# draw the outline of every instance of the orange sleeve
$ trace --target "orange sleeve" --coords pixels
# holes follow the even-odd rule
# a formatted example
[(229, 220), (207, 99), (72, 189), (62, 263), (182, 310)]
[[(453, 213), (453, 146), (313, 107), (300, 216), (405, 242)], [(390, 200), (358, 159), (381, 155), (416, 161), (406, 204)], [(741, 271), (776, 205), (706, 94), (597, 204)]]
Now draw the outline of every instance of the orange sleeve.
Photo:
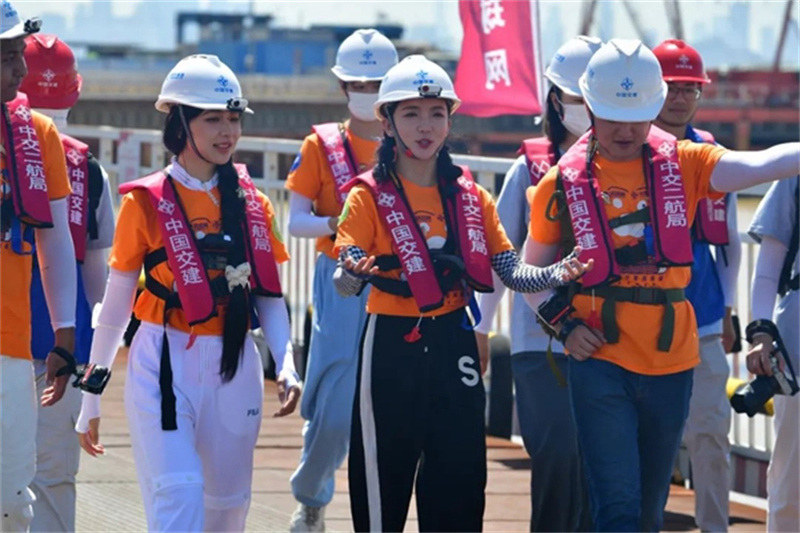
[(34, 112), (33, 119), (42, 150), (42, 158), (45, 168), (45, 174), (48, 196), (51, 201), (66, 197), (71, 191), (70, 184), (67, 174), (65, 154), (61, 140), (57, 130), (51, 119)]
[(690, 206), (696, 206), (699, 199), (709, 197), (715, 200), (722, 197), (726, 194), (714, 191), (710, 187), (711, 175), (718, 161), (727, 150), (723, 147), (708, 143), (696, 143), (689, 140), (683, 140), (678, 143), (678, 154), (683, 178), (687, 195), (687, 200)]
[(481, 186), (476, 184), (481, 199), (488, 250), (490, 257), (502, 252), (515, 249), (507, 235), (498, 215), (495, 203), (490, 193)]
[[(108, 262), (110, 267), (127, 272), (140, 270), (149, 247), (146, 235), (149, 224), (145, 206), (145, 202), (149, 202), (146, 191), (140, 190), (135, 190), (124, 195), (121, 202), (114, 239)], [(156, 213), (151, 213), (154, 218)]]
[[(555, 190), (555, 186), (557, 173), (557, 167), (552, 167), (546, 174), (539, 184), (533, 188), (532, 199), (533, 200), (529, 201), (531, 210), (530, 215), (529, 232), (533, 240), (543, 244), (554, 244), (559, 242), (561, 237), (561, 229), (558, 222), (549, 220), (545, 216), (546, 209)], [(555, 215), (554, 208), (551, 213), (551, 217)], [(527, 195), (529, 199), (531, 195), (529, 192)]]
[(275, 261), (279, 264), (288, 261), (290, 257), (285, 245), (283, 239), (276, 217), (274, 209), (271, 202), (267, 196), (259, 191), (259, 193), (262, 197), (262, 203), (265, 214), (271, 229), (270, 234), (270, 241)]
[(363, 185), (357, 185), (350, 191), (339, 219), (334, 250), (337, 256), (342, 248), (349, 246), (358, 246), (369, 253), (374, 247), (376, 235), (376, 229), (379, 223), (377, 211), (371, 192)]
[(322, 186), (322, 176), (324, 169), (322, 165), (324, 164), (322, 150), (319, 144), (319, 138), (313, 133), (305, 138), (300, 150), (293, 163), (286, 181), (285, 187), (312, 200), (317, 199)]

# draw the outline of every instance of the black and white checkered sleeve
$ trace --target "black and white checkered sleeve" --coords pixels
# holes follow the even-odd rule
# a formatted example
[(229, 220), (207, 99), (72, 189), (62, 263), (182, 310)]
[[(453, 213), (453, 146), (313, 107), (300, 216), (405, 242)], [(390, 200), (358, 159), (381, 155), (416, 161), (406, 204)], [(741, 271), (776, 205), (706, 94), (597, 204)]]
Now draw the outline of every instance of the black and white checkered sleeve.
[(344, 261), (349, 256), (353, 262), (357, 262), (361, 259), (367, 256), (366, 252), (358, 246), (347, 246), (340, 251), (338, 265), (333, 276), (333, 281), (338, 293), (344, 297), (356, 295), (361, 291), (367, 279), (359, 276), (344, 268)]
[(495, 255), (491, 258), (492, 266), (505, 285), (513, 291), (527, 293), (538, 292), (564, 285), (569, 282), (562, 281), (568, 276), (562, 263), (573, 257), (572, 255), (546, 267), (540, 267), (524, 263), (514, 250), (509, 250)]

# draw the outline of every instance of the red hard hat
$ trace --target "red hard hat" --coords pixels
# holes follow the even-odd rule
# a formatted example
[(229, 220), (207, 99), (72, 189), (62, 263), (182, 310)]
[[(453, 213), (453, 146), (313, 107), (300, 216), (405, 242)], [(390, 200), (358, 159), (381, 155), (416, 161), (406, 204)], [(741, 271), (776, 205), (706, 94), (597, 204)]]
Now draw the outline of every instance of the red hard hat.
[(667, 39), (652, 50), (661, 65), (664, 82), (690, 82), (707, 83), (711, 81), (706, 74), (703, 65), (702, 57), (695, 49), (679, 39)]
[(26, 93), (32, 107), (47, 109), (64, 109), (71, 108), (79, 98), (83, 78), (78, 74), (76, 61), (72, 50), (56, 36), (44, 34), (29, 35), (25, 40), (26, 44), (24, 55), (28, 69), (28, 73), (19, 88), (20, 91)]

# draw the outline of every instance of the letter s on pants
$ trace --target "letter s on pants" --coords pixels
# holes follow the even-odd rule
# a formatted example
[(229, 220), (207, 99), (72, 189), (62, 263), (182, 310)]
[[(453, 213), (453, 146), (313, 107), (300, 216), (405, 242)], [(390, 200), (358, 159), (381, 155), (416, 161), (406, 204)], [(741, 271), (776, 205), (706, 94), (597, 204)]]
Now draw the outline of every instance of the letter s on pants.
[(461, 377), (461, 381), (466, 385), (473, 388), (479, 381), (479, 375), (478, 371), (470, 366), (475, 364), (474, 359), (468, 356), (462, 356), (458, 361), (459, 370), (465, 375)]

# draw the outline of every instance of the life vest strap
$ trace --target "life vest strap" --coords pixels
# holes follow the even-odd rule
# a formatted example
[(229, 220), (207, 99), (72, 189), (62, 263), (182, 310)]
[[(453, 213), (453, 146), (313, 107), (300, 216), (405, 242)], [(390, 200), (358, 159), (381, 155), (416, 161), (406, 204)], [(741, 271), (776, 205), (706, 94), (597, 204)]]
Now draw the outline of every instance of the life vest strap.
[(625, 225), (637, 223), (650, 223), (650, 218), (649, 209), (645, 207), (636, 211), (625, 214), (608, 220), (609, 226), (612, 229)]
[[(437, 281), (443, 293), (453, 290), (463, 278), (466, 270), (463, 260), (456, 255), (432, 252), (431, 257)], [(407, 281), (379, 276), (369, 277), (368, 282), (383, 292), (390, 294), (407, 298), (412, 297), (411, 288)], [(395, 270), (400, 267), (399, 258), (395, 255), (388, 254), (376, 257), (376, 263), (381, 271)]]
[(167, 431), (172, 431), (177, 430), (176, 396), (175, 396), (172, 385), (173, 381), (173, 374), (170, 359), (170, 351), (166, 326), (166, 309), (164, 315), (164, 326), (162, 340), (162, 346), (160, 359), (159, 376), (159, 387), (161, 395), (161, 420), (162, 430)]
[(580, 290), (582, 294), (598, 296), (604, 299), (601, 311), (601, 317), (605, 339), (612, 344), (619, 342), (619, 330), (616, 320), (616, 302), (620, 301), (648, 305), (662, 305), (664, 309), (664, 315), (658, 339), (658, 351), (668, 352), (674, 336), (675, 320), (675, 312), (672, 304), (686, 300), (684, 289), (669, 289), (634, 287), (603, 286)]
[[(144, 259), (145, 275), (145, 289), (165, 302), (162, 320), (163, 331), (159, 373), (159, 387), (161, 395), (161, 420), (162, 430), (167, 431), (177, 430), (176, 398), (172, 388), (173, 376), (170, 359), (170, 350), (166, 326), (168, 322), (168, 312), (173, 309), (182, 308), (179, 293), (157, 281), (152, 275), (152, 270), (158, 265), (167, 261), (166, 249), (162, 247), (147, 254)], [(230, 296), (225, 276), (220, 276), (210, 281), (212, 295), (216, 300)]]
[[(182, 307), (178, 291), (174, 291), (162, 284), (153, 277), (149, 270), (145, 274), (145, 289), (160, 299), (165, 300), (165, 311)], [(210, 281), (212, 296), (216, 299), (227, 298), (230, 294), (225, 276), (219, 276)]]

